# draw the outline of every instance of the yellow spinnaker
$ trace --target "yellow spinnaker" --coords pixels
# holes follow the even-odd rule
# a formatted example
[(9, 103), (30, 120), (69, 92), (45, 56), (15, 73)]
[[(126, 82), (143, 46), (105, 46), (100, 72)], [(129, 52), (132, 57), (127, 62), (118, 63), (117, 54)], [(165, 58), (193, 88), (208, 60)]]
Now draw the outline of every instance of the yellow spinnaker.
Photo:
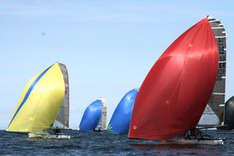
[(51, 127), (55, 120), (60, 109), (60, 107), (63, 101), (65, 90), (63, 75), (60, 68), (58, 62), (39, 73), (30, 80), (26, 86), (21, 97), (16, 109), (9, 124), (8, 131), (25, 132), (34, 132), (49, 128)]

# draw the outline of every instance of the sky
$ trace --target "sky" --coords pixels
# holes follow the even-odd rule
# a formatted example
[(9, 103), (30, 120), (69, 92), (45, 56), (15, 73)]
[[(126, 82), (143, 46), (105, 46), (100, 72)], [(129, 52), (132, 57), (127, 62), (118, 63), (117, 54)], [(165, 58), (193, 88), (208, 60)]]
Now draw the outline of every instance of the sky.
[(234, 15), (233, 2), (230, 0), (224, 1), (212, 0), (202, 1), (204, 0), (190, 1), (182, 0), (172, 1), (166, 0), (162, 1), (150, 0), (117, 0), (115, 1), (103, 0), (96, 1), (92, 0), (49, 0), (0, 0), (0, 54), (2, 70), (0, 78), (0, 95), (1, 99), (0, 108), (0, 129), (6, 129), (13, 114), (26, 83), (36, 74), (56, 62), (60, 62), (66, 65), (68, 69), (70, 85), (70, 128), (77, 129), (85, 109), (88, 105), (100, 97), (105, 98), (107, 103), (107, 123), (109, 123), (111, 116), (122, 97), (129, 91), (135, 88), (139, 88), (147, 74), (153, 65), (170, 44), (185, 31), (193, 25), (208, 15), (220, 20), (223, 23), (227, 33), (227, 58), (226, 101), (234, 94), (234, 52)]

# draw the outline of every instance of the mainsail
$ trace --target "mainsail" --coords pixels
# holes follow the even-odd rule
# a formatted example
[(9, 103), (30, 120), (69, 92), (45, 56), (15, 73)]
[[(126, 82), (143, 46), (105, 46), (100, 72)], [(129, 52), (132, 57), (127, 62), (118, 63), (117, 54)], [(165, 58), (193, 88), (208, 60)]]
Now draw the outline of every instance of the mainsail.
[(52, 65), (35, 76), (28, 82), (23, 92), (16, 109), (13, 115), (7, 130), (9, 131), (24, 132), (36, 132), (50, 128), (54, 123), (57, 117), (64, 100), (65, 94), (65, 80), (63, 72), (62, 72), (60, 63), (55, 63), (57, 64)]
[(100, 98), (98, 99), (102, 101), (102, 112), (101, 119), (100, 119), (98, 124), (95, 129), (97, 131), (101, 131), (106, 129), (106, 122), (107, 118), (106, 120), (107, 116), (107, 109), (106, 100), (104, 98)]
[(199, 121), (198, 126), (199, 127), (208, 128), (217, 127), (220, 123), (220, 121), (217, 115), (216, 114), (209, 105), (207, 105)]
[[(216, 81), (215, 86), (213, 90), (212, 94), (209, 100), (208, 104), (218, 117), (220, 122), (219, 124), (222, 124), (224, 119), (224, 115), (225, 97), (225, 90), (226, 70), (226, 33), (223, 25), (220, 21), (213, 18), (209, 16), (208, 19), (209, 22), (214, 33), (218, 48), (219, 58), (218, 68), (218, 72)], [(212, 111), (210, 111), (206, 113), (210, 113)]]
[(69, 128), (69, 83), (68, 72), (66, 66), (63, 64), (59, 63), (59, 66), (62, 72), (64, 80), (65, 88), (65, 90), (63, 102), (60, 108), (60, 110), (56, 119), (53, 125), (53, 128), (60, 128), (65, 129)]
[(139, 90), (134, 106), (129, 133), (129, 137), (153, 140), (160, 140), (169, 139), (179, 135), (196, 126), (210, 98), (216, 79), (218, 68), (218, 50), (216, 41), (214, 35), (207, 18), (205, 18), (193, 26), (185, 32), (171, 44), (161, 56), (151, 69)]

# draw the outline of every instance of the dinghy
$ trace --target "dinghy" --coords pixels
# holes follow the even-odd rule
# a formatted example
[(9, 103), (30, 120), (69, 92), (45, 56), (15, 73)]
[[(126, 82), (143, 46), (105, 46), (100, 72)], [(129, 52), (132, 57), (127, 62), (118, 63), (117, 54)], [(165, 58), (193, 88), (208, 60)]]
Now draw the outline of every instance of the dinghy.
[(132, 113), (133, 108), (135, 100), (137, 93), (137, 89), (133, 89), (126, 93), (125, 95), (121, 100), (117, 106), (112, 116), (109, 124), (107, 130), (112, 133), (119, 134), (128, 133), (131, 119)]
[(86, 109), (84, 113), (79, 126), (79, 130), (82, 131), (101, 131), (105, 130), (106, 126), (106, 103), (104, 98), (99, 98), (90, 104)]
[[(149, 140), (156, 140), (164, 142), (184, 134), (192, 128), (196, 127), (209, 100), (215, 84), (218, 70), (218, 49), (214, 34), (207, 17), (193, 26), (185, 32), (171, 44), (161, 56), (151, 69), (140, 88), (135, 101), (129, 132), (129, 138), (135, 138)], [(223, 141), (220, 139), (194, 140), (190, 140), (181, 142), (187, 144), (195, 143), (196, 144), (208, 144), (207, 140), (214, 143)], [(176, 143), (181, 143), (178, 138)]]
[(69, 88), (68, 75), (67, 70), (65, 65), (60, 63), (55, 64), (50, 66), (32, 78), (27, 84), (24, 90), (14, 113), (9, 124), (7, 131), (16, 132), (24, 132), (29, 133), (29, 137), (54, 138), (70, 138), (70, 136), (62, 135), (63, 134), (49, 133), (54, 131), (55, 132), (61, 129), (69, 129)]

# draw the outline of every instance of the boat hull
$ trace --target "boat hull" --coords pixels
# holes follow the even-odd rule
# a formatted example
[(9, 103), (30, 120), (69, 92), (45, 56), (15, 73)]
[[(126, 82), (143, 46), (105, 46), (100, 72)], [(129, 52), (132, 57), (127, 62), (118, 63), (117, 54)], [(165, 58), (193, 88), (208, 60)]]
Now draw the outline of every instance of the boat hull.
[(65, 135), (61, 134), (57, 135), (46, 133), (28, 133), (28, 137), (31, 138), (47, 139), (70, 139), (70, 136), (69, 135)]
[(160, 144), (187, 144), (185, 145), (194, 144), (209, 145), (223, 145), (224, 143), (225, 142), (221, 139), (200, 139), (202, 140), (196, 139), (177, 139), (179, 140), (175, 140), (171, 141), (172, 140), (166, 141), (161, 141)]

